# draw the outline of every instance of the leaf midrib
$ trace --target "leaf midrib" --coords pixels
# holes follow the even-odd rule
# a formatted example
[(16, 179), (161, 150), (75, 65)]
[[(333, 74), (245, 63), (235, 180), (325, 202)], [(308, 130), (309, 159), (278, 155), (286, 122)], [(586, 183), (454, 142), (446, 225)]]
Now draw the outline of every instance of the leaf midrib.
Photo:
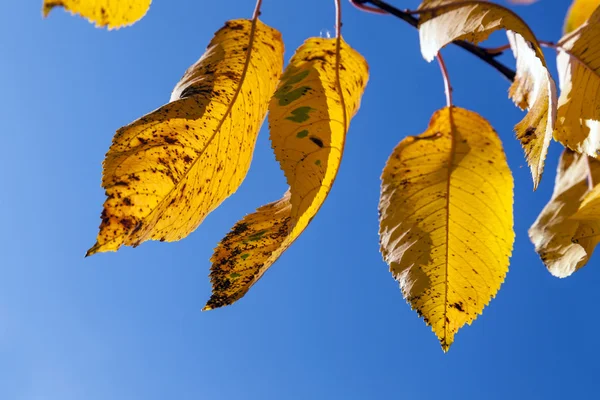
[[(182, 177), (155, 207), (148, 215), (140, 221), (147, 221), (164, 203), (176, 189), (179, 189), (181, 183), (184, 179), (194, 168), (198, 161), (202, 158), (200, 155), (205, 153), (205, 151), (219, 133), (225, 121), (230, 114), (237, 99), (240, 93), (248, 71), (252, 54), (254, 48), (254, 44), (256, 29), (258, 18), (254, 18), (252, 21), (248, 46), (248, 51), (245, 63), (238, 86), (223, 116), (219, 122), (213, 134), (198, 155), (198, 156), (191, 164), (186, 173), (182, 175)], [(121, 236), (129, 236), (132, 234), (128, 233)], [(141, 243), (142, 239), (141, 239), (136, 242)]]

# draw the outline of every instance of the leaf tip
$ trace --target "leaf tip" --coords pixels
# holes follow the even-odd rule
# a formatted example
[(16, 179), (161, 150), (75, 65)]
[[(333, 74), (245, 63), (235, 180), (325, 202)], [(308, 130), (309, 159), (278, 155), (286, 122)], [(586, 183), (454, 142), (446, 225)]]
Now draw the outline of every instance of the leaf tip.
[(232, 304), (232, 302), (229, 302), (225, 300), (224, 296), (220, 296), (217, 294), (213, 293), (202, 310), (203, 311), (209, 311), (214, 310), (218, 308)]
[(90, 249), (88, 249), (85, 255), (86, 258), (91, 256), (99, 252), (100, 251), (100, 247), (97, 241)]
[(447, 354), (451, 345), (452, 345), (452, 342), (446, 342), (445, 339), (441, 339), (443, 340), (440, 340), (441, 347), (445, 355), (446, 354)]
[(42, 8), (42, 16), (43, 18), (47, 18), (51, 10), (56, 7), (59, 6), (63, 7), (63, 5), (60, 1), (50, 2), (45, 1)]
[(88, 257), (94, 255), (98, 253), (107, 252), (116, 252), (119, 248), (121, 246), (113, 247), (115, 246), (110, 246), (107, 244), (101, 244), (97, 241), (86, 253), (85, 257)]

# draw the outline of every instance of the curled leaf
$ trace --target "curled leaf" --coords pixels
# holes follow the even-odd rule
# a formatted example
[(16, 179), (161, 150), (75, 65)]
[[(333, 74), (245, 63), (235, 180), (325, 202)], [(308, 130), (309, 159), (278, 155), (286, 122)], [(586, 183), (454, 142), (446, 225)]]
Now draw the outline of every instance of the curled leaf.
[(238, 189), (248, 170), (259, 129), (265, 117), (271, 95), (274, 91), (283, 66), (283, 45), (279, 32), (256, 20), (232, 20), (216, 33), (205, 54), (185, 74), (172, 93), (171, 102), (118, 130), (104, 162), (103, 186), (107, 197), (104, 207), (97, 243), (88, 251), (88, 255), (100, 252), (118, 250), (121, 245), (136, 246), (147, 240), (176, 241), (188, 235), (226, 198)]
[(43, 14), (45, 18), (54, 7), (62, 7), (74, 14), (77, 14), (96, 24), (97, 28), (106, 26), (110, 29), (131, 25), (143, 18), (150, 6), (152, 0), (48, 0), (44, 0), (43, 7)]
[(522, 145), (533, 176), (534, 188), (537, 188), (542, 175), (548, 148), (552, 135), (556, 118), (556, 87), (547, 67), (542, 51), (536, 38), (525, 22), (512, 11), (499, 5), (484, 1), (440, 0), (425, 0), (419, 8), (421, 17), (419, 26), (422, 54), (427, 61), (432, 61), (440, 49), (455, 40), (465, 40), (476, 44), (487, 39), (491, 33), (506, 28), (517, 63), (516, 78), (509, 91), (510, 98), (522, 109), (528, 109), (528, 113), (522, 121), (515, 126), (515, 132)]
[(542, 260), (551, 274), (557, 277), (563, 278), (569, 276), (587, 263), (600, 239), (600, 214), (597, 206), (600, 190), (597, 186), (590, 192), (588, 180), (591, 178), (595, 182), (600, 182), (600, 162), (585, 155), (578, 154), (566, 149), (562, 154), (559, 164), (552, 198), (542, 211), (529, 231), (529, 236)]
[(421, 135), (407, 138), (400, 142), (389, 159), (383, 171), (380, 204), (380, 235), (381, 251), (395, 279), (399, 282), (405, 299), (430, 326), (440, 341), (443, 350), (447, 351), (454, 340), (455, 333), (463, 326), (475, 320), (499, 289), (507, 272), (514, 239), (513, 224), (513, 181), (500, 140), (488, 122), (476, 113), (464, 109), (452, 107), (440, 110), (434, 114), (427, 130)]
[(358, 110), (361, 98), (368, 79), (368, 67), (364, 58), (341, 39), (310, 38), (297, 50), (283, 76), (269, 106), (269, 117), (272, 146), (290, 187), (281, 200), (262, 207), (236, 224), (231, 231), (219, 244), (212, 257), (211, 278), (213, 293), (206, 305), (205, 311), (231, 304), (240, 299), (305, 229), (320, 208), (328, 194), (338, 171), (350, 120)]
[(569, 9), (568, 13), (565, 19), (564, 32), (565, 34), (573, 31), (587, 21), (594, 11), (594, 10), (600, 6), (600, 0), (573, 0), (573, 2)]
[(556, 128), (554, 135), (555, 139), (574, 151), (596, 157), (600, 154), (600, 6), (592, 15), (589, 20), (576, 30), (562, 38), (557, 46), (558, 50), (557, 63), (561, 93), (558, 103), (558, 112)]

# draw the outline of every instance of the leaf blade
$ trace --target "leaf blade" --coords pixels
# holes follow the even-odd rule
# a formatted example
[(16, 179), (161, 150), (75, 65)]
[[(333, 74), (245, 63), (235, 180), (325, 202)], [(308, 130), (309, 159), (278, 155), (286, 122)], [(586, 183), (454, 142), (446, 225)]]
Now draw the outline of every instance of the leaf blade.
[[(345, 138), (351, 117), (357, 112), (368, 77), (368, 69), (365, 60), (341, 39), (312, 38), (306, 41), (296, 52), (285, 72), (271, 101), (269, 117), (272, 144), (277, 158), (286, 177), (290, 188), (280, 200), (262, 207), (236, 224), (230, 233), (218, 245), (211, 260), (211, 278), (213, 292), (204, 309), (208, 310), (232, 304), (244, 296), (247, 292), (279, 257), (301, 234), (316, 214), (328, 195), (340, 165)], [(241, 279), (231, 279), (232, 274), (240, 275)]]
[(499, 139), (487, 121), (473, 112), (454, 107), (443, 109), (435, 113), (427, 130), (421, 135), (404, 139), (396, 148), (390, 157), (383, 172), (380, 205), (380, 236), (381, 252), (395, 279), (399, 281), (404, 297), (432, 329), (440, 341), (443, 350), (447, 351), (453, 342), (455, 333), (466, 323), (470, 324), (496, 294), (506, 274), (514, 240), (512, 213), (512, 177)]
[(596, 8), (600, 6), (600, 0), (574, 0), (570, 7), (566, 17), (563, 30), (565, 34), (573, 31), (578, 28), (587, 21), (592, 14)]
[(143, 18), (149, 10), (152, 0), (123, 0), (116, 2), (109, 0), (44, 0), (42, 13), (45, 18), (56, 7), (61, 7), (70, 12), (81, 16), (96, 24), (96, 27), (108, 27), (108, 29), (115, 29), (131, 25)]
[(515, 80), (509, 91), (509, 96), (521, 109), (528, 109), (528, 113), (522, 121), (515, 126), (515, 132), (523, 147), (532, 174), (535, 190), (541, 179), (548, 147), (554, 130), (557, 100), (555, 84), (547, 68), (543, 53), (533, 32), (521, 18), (509, 9), (496, 4), (484, 1), (440, 0), (424, 0), (419, 8), (421, 17), (419, 28), (422, 54), (427, 61), (431, 61), (441, 48), (455, 40), (465, 40), (476, 44), (487, 39), (490, 34), (500, 29), (506, 29), (517, 61), (517, 71)]
[(600, 239), (600, 220), (597, 215), (594, 219), (586, 212), (582, 202), (586, 199), (593, 199), (594, 193), (598, 193), (597, 186), (594, 192), (589, 192), (588, 177), (589, 172), (597, 183), (600, 178), (600, 162), (585, 155), (581, 155), (566, 149), (561, 156), (558, 166), (554, 190), (552, 197), (529, 230), (529, 236), (537, 252), (548, 270), (555, 277), (564, 278), (569, 276), (586, 265)]
[(258, 131), (266, 114), (269, 100), (281, 72), (283, 61), (283, 46), (280, 33), (256, 20), (232, 20), (216, 33), (206, 53), (186, 73), (172, 93), (171, 102), (119, 130), (104, 161), (103, 186), (107, 194), (97, 243), (88, 251), (88, 255), (106, 251), (116, 251), (122, 245), (136, 246), (147, 240), (175, 241), (181, 239), (196, 229), (206, 216), (239, 187), (249, 168)]
[(558, 104), (558, 114), (554, 138), (570, 149), (594, 157), (598, 157), (600, 150), (600, 55), (600, 44), (597, 39), (600, 35), (600, 6), (583, 25), (560, 40), (557, 45), (558, 49), (557, 62), (561, 92)]

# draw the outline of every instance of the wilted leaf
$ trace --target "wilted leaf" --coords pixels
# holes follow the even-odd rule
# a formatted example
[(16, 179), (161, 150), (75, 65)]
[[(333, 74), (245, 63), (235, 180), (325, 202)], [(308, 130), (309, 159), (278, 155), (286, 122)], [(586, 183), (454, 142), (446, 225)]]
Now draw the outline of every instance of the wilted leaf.
[(77, 14), (95, 23), (97, 27), (118, 28), (131, 25), (144, 17), (148, 10), (152, 0), (48, 0), (44, 0), (43, 7), (43, 14), (45, 18), (54, 7), (63, 7), (72, 13)]
[(236, 224), (230, 233), (219, 244), (212, 257), (211, 278), (214, 292), (204, 309), (208, 310), (231, 304), (243, 297), (250, 288), (305, 229), (322, 205), (330, 190), (338, 170), (350, 120), (359, 108), (361, 97), (368, 79), (368, 66), (362, 56), (347, 45), (343, 40), (311, 38), (300, 47), (290, 62), (272, 99), (269, 108), (271, 139), (277, 159), (280, 163), (290, 188), (281, 200), (262, 207)]
[(398, 145), (389, 159), (383, 172), (380, 205), (380, 240), (382, 254), (396, 280), (400, 283), (404, 297), (432, 329), (439, 339), (445, 352), (453, 342), (455, 333), (466, 323), (470, 324), (496, 294), (505, 278), (514, 241), (513, 222), (513, 181), (500, 140), (490, 124), (477, 114), (460, 108), (444, 108), (434, 114), (427, 131), (418, 136), (406, 138)]
[(279, 32), (258, 21), (235, 20), (227, 22), (216, 34), (203, 57), (188, 70), (173, 91), (170, 103), (118, 130), (104, 162), (103, 186), (107, 195), (96, 245), (88, 253), (116, 251), (122, 244), (136, 246), (147, 240), (175, 241), (185, 237), (197, 227), (207, 215), (239, 187), (249, 168), (256, 139), (283, 66), (283, 45)]
[(564, 33), (569, 33), (576, 29), (584, 23), (592, 14), (596, 8), (600, 6), (600, 0), (574, 0), (569, 10), (565, 20)]
[(528, 109), (527, 115), (515, 128), (516, 134), (522, 145), (533, 176), (534, 188), (538, 186), (543, 170), (548, 147), (553, 133), (556, 116), (556, 87), (547, 68), (542, 51), (533, 33), (523, 20), (510, 10), (496, 4), (483, 1), (441, 0), (425, 0), (419, 8), (421, 12), (420, 33), (422, 54), (427, 61), (432, 61), (440, 49), (454, 40), (466, 40), (476, 44), (487, 39), (491, 33), (500, 29), (506, 29), (517, 61), (517, 71), (515, 80), (509, 91), (510, 97), (521, 109)]
[(558, 104), (558, 115), (555, 133), (555, 139), (571, 149), (595, 157), (600, 153), (600, 8), (598, 8), (587, 22), (576, 30), (562, 38), (558, 45), (558, 52), (557, 63), (561, 93)]
[(597, 185), (593, 191), (589, 191), (588, 179), (590, 172), (594, 182), (600, 182), (600, 162), (585, 155), (575, 153), (567, 149), (563, 152), (558, 168), (553, 196), (530, 229), (529, 234), (537, 252), (552, 275), (562, 278), (566, 277), (584, 266), (590, 258), (595, 247), (600, 240), (600, 214), (595, 214), (599, 190)]

